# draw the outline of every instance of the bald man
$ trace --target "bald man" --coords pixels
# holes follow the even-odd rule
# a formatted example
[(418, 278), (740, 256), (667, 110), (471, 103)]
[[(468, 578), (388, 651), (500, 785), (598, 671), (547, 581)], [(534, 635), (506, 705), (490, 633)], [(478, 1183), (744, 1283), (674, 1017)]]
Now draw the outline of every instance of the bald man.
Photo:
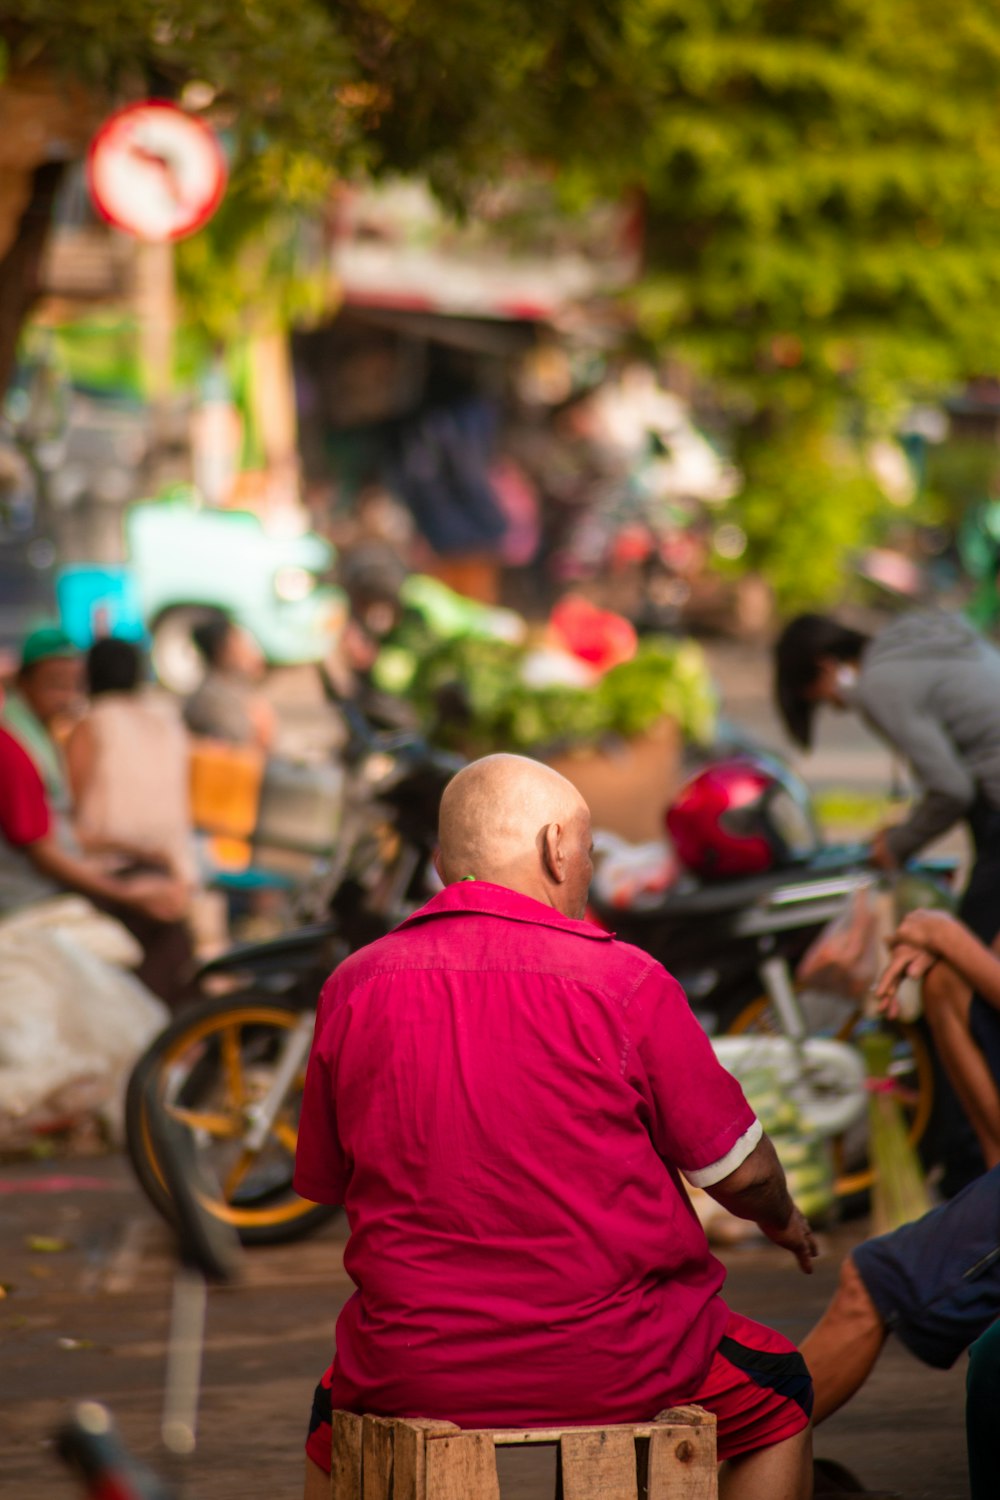
[(307, 1447), (306, 1500), (329, 1494), (331, 1408), (452, 1420), (463, 1427), (614, 1423), (650, 1419), (667, 1406), (696, 1402), (716, 1412), (725, 1500), (806, 1500), (811, 1493), (811, 1383), (799, 1352), (781, 1336), (730, 1311), (720, 1295), (724, 1277), (690, 1206), (680, 1175), (761, 1228), (808, 1272), (816, 1245), (790, 1198), (777, 1156), (735, 1081), (719, 1065), (680, 988), (657, 962), (585, 920), (592, 849), (589, 810), (572, 784), (537, 762), (501, 754), (473, 763), (452, 780), (441, 803), (438, 867), (445, 888), (393, 933), (352, 956), (334, 972), (321, 997), (299, 1131), (295, 1186), (307, 1199), (344, 1205), (351, 1232), (344, 1263), (357, 1288), (338, 1318), (335, 1361), (317, 1390)]

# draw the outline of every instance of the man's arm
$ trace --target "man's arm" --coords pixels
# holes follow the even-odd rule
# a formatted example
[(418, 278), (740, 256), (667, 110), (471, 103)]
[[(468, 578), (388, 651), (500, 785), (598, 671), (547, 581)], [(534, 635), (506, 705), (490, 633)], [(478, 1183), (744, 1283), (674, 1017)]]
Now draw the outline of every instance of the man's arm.
[(705, 1191), (729, 1212), (740, 1218), (755, 1222), (768, 1238), (795, 1256), (803, 1272), (811, 1275), (818, 1250), (808, 1222), (796, 1207), (788, 1191), (785, 1174), (771, 1141), (765, 1133), (754, 1149), (734, 1171), (716, 1183), (705, 1187)]
[(187, 891), (182, 883), (165, 877), (151, 876), (125, 880), (108, 875), (86, 859), (67, 853), (50, 834), (23, 846), (23, 851), (39, 871), (59, 884), (93, 899), (119, 904), (139, 910), (160, 921), (169, 922), (179, 920), (184, 916), (187, 906)]
[(881, 832), (876, 843), (876, 862), (902, 864), (916, 851), (946, 831), (962, 818), (975, 797), (975, 780), (942, 725), (919, 704), (912, 701), (905, 682), (884, 669), (876, 674), (867, 673), (858, 702), (875, 729), (905, 756), (923, 789), (923, 795), (902, 823)]
[(899, 981), (908, 975), (920, 979), (939, 959), (948, 963), (971, 988), (979, 993), (992, 1005), (1000, 1010), (1000, 957), (983, 943), (962, 923), (946, 912), (918, 910), (905, 917), (890, 940), (892, 953), (889, 964), (877, 984), (876, 993), (885, 1004), (891, 1006)]

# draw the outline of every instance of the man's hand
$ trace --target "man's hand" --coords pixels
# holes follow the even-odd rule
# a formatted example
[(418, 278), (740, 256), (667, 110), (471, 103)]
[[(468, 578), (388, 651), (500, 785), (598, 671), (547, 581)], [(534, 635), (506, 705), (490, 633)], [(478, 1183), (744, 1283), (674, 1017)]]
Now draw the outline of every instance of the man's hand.
[(889, 846), (887, 838), (888, 829), (877, 831), (873, 839), (868, 852), (868, 862), (877, 868), (886, 871), (892, 871), (898, 868), (898, 863)]
[(874, 994), (878, 1002), (878, 1009), (890, 1019), (896, 1019), (899, 1013), (897, 998), (900, 985), (905, 978), (922, 979), (937, 962), (937, 956), (920, 947), (893, 939), (893, 946), (889, 962), (879, 977), (874, 987)]
[(190, 892), (184, 882), (163, 876), (138, 876), (120, 883), (121, 889), (118, 898), (122, 903), (142, 912), (153, 919), (166, 923), (179, 921), (187, 914)]
[(794, 1255), (803, 1273), (812, 1274), (814, 1261), (819, 1253), (815, 1238), (808, 1222), (797, 1207), (793, 1207), (792, 1215), (783, 1229), (764, 1223), (759, 1224), (760, 1229), (774, 1243)]
[(818, 1251), (808, 1223), (794, 1204), (788, 1192), (785, 1174), (773, 1144), (764, 1134), (751, 1154), (731, 1174), (705, 1189), (710, 1196), (737, 1217), (752, 1221), (776, 1244), (790, 1251), (796, 1258), (802, 1271), (811, 1275), (813, 1261)]

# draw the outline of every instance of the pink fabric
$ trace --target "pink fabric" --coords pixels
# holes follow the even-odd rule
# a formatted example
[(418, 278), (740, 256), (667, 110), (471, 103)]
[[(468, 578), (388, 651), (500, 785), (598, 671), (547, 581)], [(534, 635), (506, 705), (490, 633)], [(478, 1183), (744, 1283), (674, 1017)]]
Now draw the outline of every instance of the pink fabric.
[(48, 836), (51, 828), (51, 818), (43, 781), (31, 757), (18, 740), (5, 729), (0, 726), (0, 833), (14, 848), (21, 848)]
[(483, 882), (450, 885), (394, 933), (347, 959), (323, 989), (305, 1092), (294, 1185), (308, 1199), (345, 1204), (351, 1231), (344, 1262), (358, 1289), (338, 1318), (332, 1397), (334, 1408), (447, 1418), (467, 1426), (640, 1419), (689, 1393), (705, 1376), (726, 1326), (722, 1267), (711, 1254), (677, 1173), (711, 1166), (731, 1149), (755, 1121), (737, 1083), (720, 1067), (678, 984), (653, 959), (589, 923), (568, 919), (532, 900)]

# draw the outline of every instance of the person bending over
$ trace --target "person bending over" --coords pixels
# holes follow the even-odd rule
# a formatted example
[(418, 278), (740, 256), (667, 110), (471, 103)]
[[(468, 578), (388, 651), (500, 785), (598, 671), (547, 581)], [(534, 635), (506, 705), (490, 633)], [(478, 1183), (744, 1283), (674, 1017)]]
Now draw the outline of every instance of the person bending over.
[(806, 1500), (812, 1493), (810, 1385), (803, 1359), (784, 1337), (731, 1311), (721, 1296), (725, 1276), (689, 1203), (682, 1176), (761, 1229), (809, 1272), (816, 1249), (809, 1226), (794, 1205), (774, 1150), (734, 1079), (722, 1069), (677, 984), (655, 960), (583, 919), (592, 871), (590, 813), (576, 789), (548, 767), (502, 754), (473, 763), (454, 778), (442, 798), (438, 866), (445, 888), (394, 932), (344, 961), (323, 989), (307, 1074), (294, 1185), (309, 1200), (344, 1205), (351, 1231), (344, 1263), (357, 1288), (338, 1318), (335, 1361), (317, 1390), (307, 1448), (306, 1496), (319, 1497), (329, 1489), (331, 1408), (447, 1419), (466, 1427), (647, 1421), (672, 1404), (697, 1403), (717, 1414), (722, 1493), (729, 1500)]

